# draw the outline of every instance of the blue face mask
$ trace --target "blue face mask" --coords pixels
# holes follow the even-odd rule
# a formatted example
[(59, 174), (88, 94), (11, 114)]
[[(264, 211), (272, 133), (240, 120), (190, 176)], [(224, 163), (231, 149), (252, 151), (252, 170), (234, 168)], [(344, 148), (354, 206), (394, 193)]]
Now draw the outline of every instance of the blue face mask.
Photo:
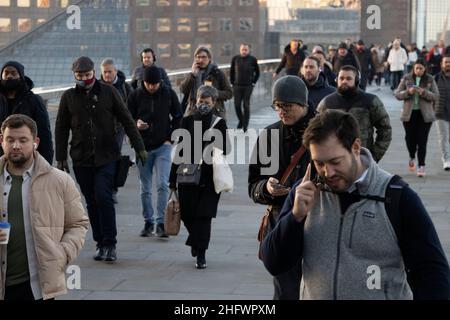
[(212, 108), (207, 104), (196, 104), (195, 108), (201, 116), (202, 115), (206, 115), (212, 112)]

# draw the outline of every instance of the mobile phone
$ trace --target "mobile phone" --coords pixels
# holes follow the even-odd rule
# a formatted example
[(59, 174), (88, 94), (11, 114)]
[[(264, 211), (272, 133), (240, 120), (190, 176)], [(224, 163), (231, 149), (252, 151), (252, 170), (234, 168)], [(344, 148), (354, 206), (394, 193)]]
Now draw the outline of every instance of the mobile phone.
[(324, 184), (324, 180), (323, 179), (318, 173), (315, 166), (314, 162), (311, 159), (310, 164), (311, 169), (310, 180), (311, 181), (315, 184)]

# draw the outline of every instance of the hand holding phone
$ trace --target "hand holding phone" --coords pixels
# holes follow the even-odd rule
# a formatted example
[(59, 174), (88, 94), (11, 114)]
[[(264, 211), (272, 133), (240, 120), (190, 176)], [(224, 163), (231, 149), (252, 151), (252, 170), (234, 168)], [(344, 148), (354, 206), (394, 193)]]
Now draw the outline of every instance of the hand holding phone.
[(291, 188), (287, 188), (283, 185), (279, 183), (278, 179), (272, 177), (267, 181), (266, 186), (266, 187), (269, 193), (273, 196), (283, 196), (289, 193), (290, 189)]

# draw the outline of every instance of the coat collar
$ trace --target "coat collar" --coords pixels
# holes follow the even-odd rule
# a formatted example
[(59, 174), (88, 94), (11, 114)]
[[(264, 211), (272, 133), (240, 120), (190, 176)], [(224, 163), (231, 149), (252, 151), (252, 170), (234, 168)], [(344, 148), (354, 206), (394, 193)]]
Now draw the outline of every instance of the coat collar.
[[(34, 164), (33, 179), (43, 174), (45, 174), (52, 170), (53, 168), (36, 150), (34, 153)], [(0, 157), (0, 174), (3, 173), (6, 162), (5, 156)]]

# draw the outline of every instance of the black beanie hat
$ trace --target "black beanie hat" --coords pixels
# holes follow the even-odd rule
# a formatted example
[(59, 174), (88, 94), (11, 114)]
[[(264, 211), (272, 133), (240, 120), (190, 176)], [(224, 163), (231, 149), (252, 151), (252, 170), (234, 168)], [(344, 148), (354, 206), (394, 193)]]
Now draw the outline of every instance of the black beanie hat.
[(0, 76), (2, 74), (4, 69), (9, 66), (16, 68), (20, 75), (20, 78), (23, 79), (24, 79), (24, 66), (20, 63), (16, 61), (7, 61), (3, 66), (0, 72)]
[(143, 81), (144, 81), (150, 84), (155, 84), (161, 82), (161, 77), (159, 68), (155, 66), (149, 66), (144, 68), (143, 77)]

